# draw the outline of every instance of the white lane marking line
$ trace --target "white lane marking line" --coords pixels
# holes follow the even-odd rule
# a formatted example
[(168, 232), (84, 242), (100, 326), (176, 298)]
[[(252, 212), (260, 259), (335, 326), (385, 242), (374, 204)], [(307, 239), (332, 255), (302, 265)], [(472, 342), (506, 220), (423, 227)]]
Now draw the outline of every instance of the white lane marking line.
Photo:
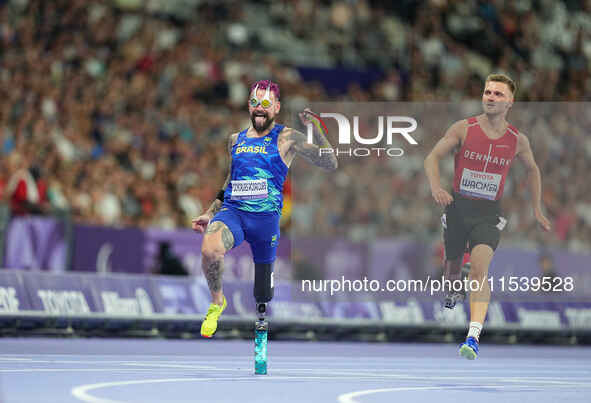
[[(185, 360), (176, 360), (172, 361), (164, 360), (150, 360), (146, 361), (130, 360), (58, 360), (54, 359), (46, 360), (37, 360), (30, 358), (4, 358), (0, 357), (0, 360), (6, 360), (10, 362), (57, 363), (78, 364), (136, 364), (183, 364), (199, 365), (199, 361), (203, 361), (203, 355), (194, 360), (189, 359)], [(441, 371), (445, 368), (445, 371), (483, 371), (490, 372), (500, 370), (507, 371), (506, 365), (487, 365), (487, 369), (481, 368), (468, 369), (462, 368), (452, 368), (448, 365), (434, 365), (431, 367), (412, 365), (414, 366), (407, 365), (403, 362), (389, 360), (390, 364), (398, 370), (402, 364), (404, 371)], [(539, 369), (540, 364), (532, 365), (521, 365), (513, 371), (517, 372), (521, 372), (525, 369), (536, 369), (536, 371), (561, 372), (564, 370), (576, 370), (583, 369), (590, 370), (587, 363), (578, 362), (563, 366), (557, 365), (553, 365), (553, 369)], [(213, 357), (207, 361), (213, 360), (224, 364), (242, 362), (239, 358), (217, 357)], [(307, 365), (309, 368), (309, 362), (304, 362), (287, 360), (280, 357), (275, 357), (274, 361), (279, 364)], [(381, 362), (365, 362), (368, 369), (374, 365), (380, 365), (379, 369), (383, 368)], [(252, 356), (242, 357), (248, 361), (252, 360)], [(341, 365), (336, 369), (347, 369), (346, 366)], [(359, 367), (351, 367), (350, 369), (356, 369)]]
[[(432, 386), (410, 387), (387, 388), (356, 391), (339, 395), (337, 399), (339, 403), (361, 403), (354, 398), (362, 396), (379, 393), (410, 391), (438, 390), (459, 389), (471, 389), (475, 388), (480, 389), (489, 389), (493, 388), (500, 389), (521, 389), (523, 388), (535, 390), (549, 389), (540, 386), (524, 385), (480, 385), (468, 384), (463, 386)], [(570, 385), (562, 385), (566, 387)], [(591, 385), (584, 385), (590, 387)]]
[[(490, 374), (498, 371), (487, 369), (404, 369), (405, 373), (413, 372), (423, 373), (427, 372), (448, 373), (477, 373)], [(587, 368), (583, 369), (577, 370), (568, 370), (566, 369), (562, 370), (546, 369), (536, 370), (536, 376), (538, 373), (546, 375), (560, 373), (562, 376), (565, 372), (569, 373), (582, 375), (591, 375), (591, 370)], [(345, 367), (336, 367), (331, 369), (323, 369), (323, 371), (332, 371), (336, 370), (343, 371), (359, 371), (359, 367), (353, 367), (349, 368)], [(503, 372), (503, 374), (514, 373), (522, 375), (524, 374), (524, 370), (508, 370)], [(380, 369), (382, 374), (385, 371), (393, 370), (392, 369), (380, 367), (382, 368), (366, 368), (372, 370)], [(306, 368), (294, 368), (295, 371), (312, 371), (312, 369)], [(535, 374), (527, 374), (531, 376)], [(396, 370), (400, 370), (398, 367)]]
[[(186, 367), (192, 363), (189, 361), (121, 361), (101, 360), (91, 361), (69, 360), (45, 360), (23, 359), (6, 359), (0, 358), (0, 361), (5, 360), (9, 361), (10, 363), (15, 362), (37, 363), (58, 364), (119, 364), (124, 365), (147, 366), (162, 366), (166, 365), (168, 366), (179, 365), (179, 367)], [(204, 365), (193, 364), (189, 367), (194, 368), (211, 369), (216, 367)]]
[[(229, 357), (228, 355), (188, 355), (162, 354), (158, 355), (152, 354), (46, 354), (29, 354), (25, 353), (21, 354), (0, 354), (0, 357), (14, 358), (29, 357), (39, 357), (43, 358), (52, 357), (83, 357), (87, 359), (90, 357), (118, 357), (120, 362), (123, 355), (128, 360), (152, 358), (164, 359), (169, 358), (186, 360), (199, 359), (226, 359), (230, 360), (239, 359), (251, 359), (252, 355), (238, 355)], [(286, 355), (277, 353), (275, 357), (283, 359), (291, 359), (300, 361), (320, 358), (316, 355)], [(538, 362), (538, 359), (527, 357), (523, 358), (510, 356), (511, 357), (487, 357), (487, 360), (492, 362), (509, 359), (514, 359), (534, 361)], [(368, 356), (363, 358), (367, 360), (384, 361), (392, 361), (392, 358), (377, 356)], [(340, 361), (349, 359), (341, 356), (320, 356), (324, 360), (326, 359)], [(393, 360), (400, 362), (416, 362), (416, 360), (410, 357), (401, 357)], [(567, 361), (579, 362), (580, 358), (574, 357), (568, 357), (561, 360), (562, 362)], [(450, 357), (440, 357), (439, 359), (443, 361), (451, 361)], [(552, 361), (552, 358), (543, 358), (541, 360)], [(503, 365), (499, 361), (497, 365)]]
[[(214, 381), (265, 381), (270, 382), (274, 380), (323, 380), (350, 379), (350, 377), (328, 376), (275, 376), (271, 375), (266, 377), (259, 377), (253, 374), (252, 376), (246, 377), (207, 378), (174, 378), (156, 379), (108, 382), (83, 385), (77, 386), (71, 389), (71, 394), (78, 399), (88, 403), (127, 403), (122, 401), (100, 398), (92, 395), (87, 392), (98, 389), (122, 386), (136, 385), (158, 383), (187, 382)], [(470, 386), (466, 385), (464, 388)]]
[[(265, 381), (270, 382), (276, 380), (323, 380), (350, 379), (350, 377), (334, 376), (279, 376), (257, 377), (253, 375), (248, 377), (204, 378), (172, 378), (108, 382), (93, 384), (81, 385), (71, 389), (71, 394), (75, 397), (87, 403), (125, 403), (125, 402), (95, 397), (87, 392), (98, 389), (120, 386), (160, 383), (183, 382), (216, 381), (239, 381), (243, 380), (252, 381)], [(505, 381), (533, 383), (540, 383), (540, 385), (481, 385), (475, 386), (472, 382), (465, 385), (451, 386), (445, 386), (411, 387), (380, 389), (353, 392), (339, 396), (339, 403), (359, 403), (354, 400), (341, 400), (341, 397), (348, 399), (352, 399), (355, 397), (372, 393), (378, 393), (390, 391), (434, 390), (447, 389), (462, 389), (478, 387), (483, 388), (526, 388), (549, 389), (543, 387), (549, 381), (529, 380), (525, 378), (513, 380), (505, 377)], [(570, 387), (574, 386), (585, 387), (591, 387), (591, 384), (585, 383), (580, 384), (569, 382), (563, 382), (555, 381), (553, 387)], [(464, 380), (466, 378), (454, 378)]]
[[(162, 368), (166, 368), (189, 369), (193, 369), (214, 370), (218, 370), (216, 367), (199, 365), (176, 364), (160, 363), (125, 363), (121, 365), (132, 366), (146, 366)], [(224, 369), (219, 369), (222, 370)]]
[(99, 372), (103, 371), (118, 372), (154, 372), (158, 370), (154, 368), (24, 368), (22, 369), (0, 369), (0, 373), (7, 373), (48, 372)]
[[(244, 372), (246, 368), (223, 368), (158, 364), (146, 364), (127, 363), (131, 366), (148, 366), (153, 368), (127, 368), (123, 367), (107, 368), (8, 368), (0, 369), (0, 373), (53, 372), (62, 372), (81, 371), (90, 372), (94, 371), (131, 372), (135, 371), (142, 372), (158, 371), (156, 368), (177, 369), (181, 370), (186, 369), (202, 370), (220, 372)], [(320, 369), (284, 368), (275, 368), (274, 373), (304, 372), (318, 374), (330, 374), (325, 376), (351, 377), (356, 378), (362, 377), (376, 379), (392, 379), (424, 381), (424, 376), (416, 376), (399, 373), (394, 373), (385, 371), (375, 372), (370, 371), (364, 372), (358, 369), (354, 371), (340, 370), (336, 370), (332, 368)], [(582, 385), (576, 381), (591, 382), (591, 379), (584, 377), (579, 377), (573, 378), (572, 376), (564, 377), (531, 376), (526, 378), (513, 378), (493, 376), (478, 376), (470, 378), (473, 379), (512, 383), (518, 382), (539, 383), (547, 383), (577, 386)], [(441, 381), (461, 381), (466, 378), (454, 376), (430, 376), (430, 379)]]
[[(405, 366), (401, 368), (397, 365), (394, 365), (390, 368), (385, 367), (381, 364), (372, 365), (366, 362), (365, 369), (370, 370), (392, 370), (408, 372), (445, 372), (449, 371), (466, 372), (489, 372), (506, 371), (522, 373), (527, 370), (534, 369), (536, 373), (543, 372), (560, 374), (566, 371), (570, 372), (591, 373), (589, 365), (585, 364), (578, 367), (568, 366), (563, 367), (555, 366), (553, 368), (523, 367), (512, 369), (507, 369), (506, 367), (468, 368), (465, 367), (453, 368), (441, 366), (434, 368), (419, 367), (411, 368)], [(95, 361), (40, 361), (25, 361), (29, 363), (78, 364), (110, 364), (133, 365), (192, 365), (207, 368), (217, 368), (213, 366), (200, 364), (200, 361), (140, 361), (103, 361), (99, 360)], [(290, 362), (274, 358), (275, 365), (287, 365), (302, 366), (301, 370), (310, 370), (310, 363)], [(344, 365), (338, 365), (333, 367), (315, 369), (328, 371), (337, 370), (347, 370), (358, 371), (360, 367), (356, 366), (348, 367)], [(252, 357), (247, 360), (229, 360), (225, 361), (217, 360), (213, 360), (220, 364), (227, 365), (247, 363), (251, 363)]]
[[(273, 379), (328, 379), (380, 381), (397, 380), (411, 382), (425, 382), (424, 376), (412, 376), (400, 374), (372, 374), (359, 372), (353, 373), (329, 371), (319, 371), (309, 370), (306, 372), (317, 373), (315, 377), (305, 377), (298, 375), (286, 375), (290, 372), (298, 372), (298, 370), (288, 369), (275, 369), (273, 373), (284, 374), (282, 377), (273, 377)], [(439, 381), (472, 382), (476, 380), (491, 382), (508, 383), (549, 384), (553, 386), (586, 387), (591, 387), (591, 379), (585, 378), (561, 378), (549, 378), (545, 377), (527, 378), (480, 377), (474, 377), (468, 381), (463, 377), (451, 377), (430, 377), (430, 380)], [(154, 373), (162, 374), (163, 369), (147, 368), (64, 368), (29, 368), (27, 369), (0, 369), (0, 373), (37, 373), (41, 372), (48, 373), (71, 372), (100, 372), (123, 373), (133, 372)], [(207, 369), (208, 372), (214, 371), (219, 372), (234, 373), (236, 372), (243, 373), (247, 370), (244, 368), (235, 368), (231, 369)], [(325, 373), (330, 373), (330, 375), (321, 375)], [(174, 368), (170, 372), (175, 373)]]
[[(380, 361), (388, 361), (388, 363), (393, 363), (397, 366), (404, 366), (405, 371), (409, 367), (416, 367), (417, 371), (428, 369), (441, 370), (455, 364), (448, 358), (441, 358), (442, 363), (437, 361), (432, 365), (423, 367), (414, 365), (417, 361), (411, 358), (405, 359), (394, 359), (386, 357), (373, 357), (369, 356), (364, 358), (371, 365), (373, 360), (377, 366)], [(84, 354), (0, 354), (0, 360), (4, 357), (8, 358), (25, 357), (43, 357), (47, 358), (56, 357), (65, 357), (69, 358), (78, 357), (82, 357), (88, 360), (89, 357), (97, 357), (97, 361), (111, 363), (134, 362), (137, 360), (121, 360), (111, 361), (99, 360), (103, 357), (114, 357), (121, 358), (122, 354), (98, 354), (94, 355)], [(252, 360), (252, 355), (242, 356), (223, 356), (183, 355), (174, 358), (183, 359), (174, 362), (187, 363), (194, 361), (228, 361), (231, 363), (241, 360)], [(305, 356), (275, 355), (274, 361), (281, 363), (307, 364), (306, 361), (312, 360), (317, 360), (319, 356)], [(576, 367), (588, 368), (588, 363), (581, 362), (581, 358), (572, 358), (562, 359), (556, 366), (552, 360), (552, 365), (559, 372), (560, 368), (569, 369)], [(487, 360), (487, 366), (493, 370), (506, 370), (506, 363), (497, 362), (503, 358), (495, 358), (489, 357)], [(153, 358), (160, 359), (156, 362), (166, 361), (166, 358), (173, 358), (169, 355), (149, 355), (148, 354), (126, 356), (138, 359)], [(322, 361), (334, 360), (336, 365), (340, 361), (349, 361), (349, 359), (341, 356), (322, 356)], [(540, 366), (538, 359), (535, 363), (528, 364), (524, 363), (519, 365), (520, 370), (529, 368), (537, 370)], [(84, 361), (91, 363), (97, 362), (96, 361)], [(552, 359), (542, 359), (549, 362)], [(525, 358), (529, 361), (534, 360)]]
[[(358, 370), (353, 372), (331, 369), (293, 369), (277, 368), (273, 372), (286, 372), (290, 371), (297, 372), (303, 371), (311, 373), (322, 372), (327, 372), (333, 375), (362, 376), (380, 378), (396, 378), (406, 380), (419, 380), (424, 381), (424, 376), (418, 376), (408, 375), (401, 373), (391, 373), (383, 371), (379, 372), (361, 372)], [(478, 376), (470, 378), (469, 382), (473, 382), (473, 379), (504, 382), (519, 382), (542, 383), (552, 383), (574, 385), (584, 385), (572, 381), (573, 377), (542, 377), (513, 378), (494, 376)], [(449, 376), (429, 376), (429, 380), (448, 381), (461, 381), (466, 379), (463, 377)], [(587, 381), (591, 381), (591, 379), (581, 377), (574, 380)]]
[(91, 403), (124, 403), (126, 402), (100, 398), (92, 395), (87, 392), (98, 389), (120, 386), (124, 386), (155, 383), (180, 382), (189, 382), (210, 381), (214, 380), (218, 381), (223, 380), (252, 380), (254, 376), (239, 378), (234, 377), (224, 378), (174, 378), (162, 379), (140, 380), (113, 382), (107, 382), (77, 386), (71, 389), (71, 394), (78, 399), (84, 402)]
[[(243, 370), (239, 368), (219, 368), (211, 366), (191, 364), (191, 361), (140, 361), (118, 360), (113, 361), (109, 360), (86, 361), (72, 360), (37, 360), (22, 358), (4, 358), (10, 361), (6, 363), (38, 363), (61, 364), (93, 364), (97, 365), (110, 364), (119, 364), (125, 366), (144, 366), (162, 368), (195, 369), (197, 370), (201, 369), (211, 371), (232, 371)], [(390, 369), (383, 369), (378, 372), (372, 372), (373, 368), (367, 368), (367, 372), (360, 373), (358, 368), (279, 368), (275, 371), (300, 371), (320, 373), (327, 372), (334, 374), (355, 376), (361, 374), (365, 376), (388, 377), (395, 377), (409, 379), (415, 379), (411, 376), (398, 373), (385, 372)], [(476, 368), (474, 369), (446, 369), (446, 372), (464, 373), (466, 372), (477, 373), (475, 372), (487, 373), (494, 372), (493, 368), (486, 369)], [(6, 372), (25, 372), (35, 370), (45, 370), (41, 368), (28, 369), (16, 368), (14, 369), (6, 368), (0, 370)], [(405, 373), (417, 371), (423, 373), (426, 371), (441, 371), (441, 368), (435, 369), (422, 368), (418, 369), (404, 369)], [(579, 371), (575, 370), (571, 367), (568, 372), (584, 376), (588, 371)], [(562, 372), (557, 369), (550, 370), (550, 369), (543, 370), (537, 369), (536, 373), (545, 372), (551, 373)], [(561, 379), (556, 377), (546, 378), (536, 376), (535, 379), (548, 379), (552, 380)], [(455, 377), (437, 377), (441, 380), (459, 379)], [(506, 379), (495, 377), (482, 378), (483, 379)], [(74, 370), (66, 368), (61, 370), (66, 371)], [(523, 372), (523, 370), (515, 370), (514, 372)], [(572, 379), (572, 375), (565, 379)], [(87, 371), (92, 369), (82, 369)]]

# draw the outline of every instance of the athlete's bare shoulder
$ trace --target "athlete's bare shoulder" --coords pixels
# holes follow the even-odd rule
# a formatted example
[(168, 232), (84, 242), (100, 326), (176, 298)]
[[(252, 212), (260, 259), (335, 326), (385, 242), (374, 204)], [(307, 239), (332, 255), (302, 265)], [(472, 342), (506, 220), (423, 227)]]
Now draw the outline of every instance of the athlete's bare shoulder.
[(278, 140), (279, 138), (286, 139), (284, 138), (289, 138), (292, 134), (296, 130), (290, 127), (286, 126), (284, 126), (282, 130), (280, 132), (278, 136)]
[(229, 135), (228, 142), (228, 149), (231, 154), (232, 147), (236, 144), (239, 133), (237, 132), (238, 133), (233, 133)]
[(462, 146), (465, 137), (467, 132), (467, 127), (468, 125), (466, 120), (460, 120), (452, 124), (446, 131), (442, 138), (437, 142), (427, 158), (435, 158), (438, 160), (454, 150)]
[(517, 132), (517, 145), (516, 149), (515, 156), (524, 163), (527, 169), (538, 169), (533, 152), (531, 148), (530, 143), (526, 135), (521, 132)]
[(467, 119), (462, 119), (455, 122), (450, 128), (453, 127), (457, 130), (462, 131), (466, 131), (470, 123), (468, 122), (469, 118), (465, 118)]
[(467, 134), (467, 130), (469, 125), (468, 119), (463, 119), (455, 122), (450, 126), (445, 134), (445, 136), (451, 140), (459, 143), (459, 145), (463, 144)]
[(510, 131), (517, 136), (517, 141), (516, 154), (520, 154), (526, 152), (530, 152), (531, 150), (530, 143), (528, 137), (522, 132), (516, 129), (509, 128)]
[(294, 144), (306, 143), (307, 136), (303, 133), (293, 128), (285, 126), (279, 134), (278, 137), (278, 144), (291, 149)]

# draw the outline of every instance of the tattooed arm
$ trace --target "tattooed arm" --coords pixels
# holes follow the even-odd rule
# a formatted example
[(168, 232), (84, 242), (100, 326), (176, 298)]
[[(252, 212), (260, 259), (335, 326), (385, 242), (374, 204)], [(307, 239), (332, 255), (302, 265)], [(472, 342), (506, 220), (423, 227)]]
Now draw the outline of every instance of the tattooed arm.
[(338, 166), (338, 162), (333, 149), (330, 143), (327, 139), (324, 133), (320, 130), (319, 125), (315, 118), (306, 110), (299, 115), (304, 124), (312, 123), (313, 131), (313, 144), (309, 143), (305, 134), (292, 128), (288, 128), (284, 138), (290, 143), (290, 151), (296, 155), (300, 155), (313, 164), (328, 170), (335, 170)]
[[(205, 213), (198, 217), (192, 220), (192, 228), (196, 231), (202, 233), (206, 228), (208, 223), (213, 217), (221, 208), (223, 202), (216, 198), (212, 203)], [(237, 142), (238, 133), (234, 133), (229, 136), (228, 142), (227, 146), (229, 155), (230, 155), (228, 173), (221, 190), (225, 190), (230, 182), (231, 176), (232, 161), (231, 156), (232, 147)]]

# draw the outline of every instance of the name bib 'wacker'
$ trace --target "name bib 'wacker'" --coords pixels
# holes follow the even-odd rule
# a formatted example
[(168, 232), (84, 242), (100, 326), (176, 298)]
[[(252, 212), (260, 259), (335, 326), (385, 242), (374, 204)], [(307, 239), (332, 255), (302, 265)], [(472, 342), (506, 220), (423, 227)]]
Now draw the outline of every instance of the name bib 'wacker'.
[(266, 179), (257, 179), (255, 180), (231, 180), (232, 187), (231, 198), (233, 200), (249, 200), (264, 199), (268, 197), (268, 188)]
[(460, 193), (470, 196), (491, 200), (495, 200), (500, 184), (503, 175), (498, 174), (476, 171), (465, 168), (464, 167), (460, 184)]

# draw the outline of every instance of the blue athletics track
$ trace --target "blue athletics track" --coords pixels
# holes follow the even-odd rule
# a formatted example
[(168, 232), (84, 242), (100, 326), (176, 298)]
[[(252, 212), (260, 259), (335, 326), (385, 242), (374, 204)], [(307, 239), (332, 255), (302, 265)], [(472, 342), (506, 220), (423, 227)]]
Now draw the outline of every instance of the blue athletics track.
[(591, 347), (514, 346), (482, 345), (479, 360), (469, 361), (459, 358), (455, 344), (384, 344), (271, 341), (269, 345), (269, 372), (267, 376), (253, 375), (253, 341), (205, 340), (2, 338), (0, 342), (0, 403), (35, 402), (53, 403), (86, 402), (100, 403), (223, 402), (316, 402), (355, 403), (418, 402), (452, 403), (463, 402), (493, 403), (526, 402), (546, 403), (557, 402), (591, 402)]

